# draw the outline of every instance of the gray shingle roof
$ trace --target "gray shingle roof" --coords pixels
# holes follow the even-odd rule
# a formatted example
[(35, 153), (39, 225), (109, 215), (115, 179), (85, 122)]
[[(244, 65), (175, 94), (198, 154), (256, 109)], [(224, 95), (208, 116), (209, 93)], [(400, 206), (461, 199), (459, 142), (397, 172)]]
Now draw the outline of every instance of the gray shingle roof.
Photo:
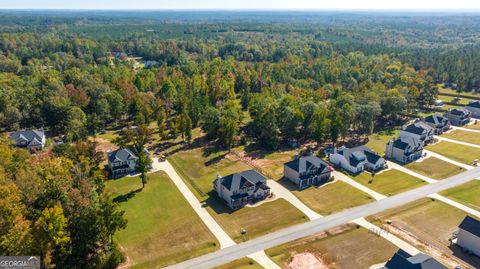
[(344, 148), (339, 150), (338, 153), (342, 155), (349, 161), (350, 165), (354, 166), (355, 167), (360, 163), (365, 160), (373, 164), (377, 163), (377, 162), (381, 157), (365, 146), (357, 146), (359, 147), (349, 148)]
[(222, 178), (222, 185), (230, 191), (237, 190), (241, 189), (245, 187), (255, 186), (259, 187), (266, 182), (266, 178), (255, 170), (248, 170), (242, 172), (231, 174)]
[(446, 112), (446, 114), (450, 114), (458, 116), (465, 116), (469, 114), (470, 114), (470, 112), (464, 108), (453, 108), (455, 109), (451, 109)]
[(439, 114), (436, 114), (428, 116), (425, 118), (425, 122), (431, 123), (436, 125), (442, 123), (443, 121), (447, 121), (449, 120), (445, 117)]
[(328, 164), (323, 161), (319, 158), (314, 156), (305, 156), (293, 160), (289, 162), (285, 163), (286, 166), (299, 173), (302, 173), (308, 170), (313, 166), (316, 168), (318, 168), (320, 173), (323, 173), (328, 171)]
[(422, 126), (418, 125), (420, 124), (415, 124), (413, 123), (409, 125), (408, 125), (403, 128), (404, 131), (415, 134), (420, 135), (421, 135), (426, 132), (428, 132), (428, 130)]
[(134, 159), (138, 159), (138, 158), (131, 150), (124, 148), (123, 149), (119, 149), (108, 153), (108, 159), (110, 163), (117, 162), (122, 162)]
[(459, 226), (459, 228), (460, 228), (471, 233), (472, 234), (478, 237), (480, 237), (480, 221), (476, 219), (469, 216), (466, 216), (462, 222)]
[(41, 142), (45, 136), (44, 132), (39, 130), (22, 130), (24, 131), (19, 131), (15, 132), (10, 135), (10, 138), (15, 141), (24, 140), (30, 143), (32, 140), (36, 139), (36, 142), (34, 143), (40, 143), (41, 145)]
[(467, 107), (480, 108), (480, 101), (474, 101), (466, 105)]

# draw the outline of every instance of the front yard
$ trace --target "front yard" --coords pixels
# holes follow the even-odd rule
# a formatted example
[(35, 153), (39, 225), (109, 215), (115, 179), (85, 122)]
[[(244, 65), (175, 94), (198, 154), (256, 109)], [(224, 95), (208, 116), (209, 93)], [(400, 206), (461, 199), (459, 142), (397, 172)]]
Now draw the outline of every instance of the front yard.
[(429, 150), (435, 152), (453, 160), (467, 164), (472, 164), (475, 159), (480, 159), (480, 148), (471, 147), (464, 145), (442, 141), (442, 142), (426, 147)]
[(480, 211), (480, 180), (475, 180), (459, 186), (442, 192), (441, 194), (458, 202), (464, 204), (469, 207), (478, 211)]
[(353, 177), (354, 180), (367, 187), (379, 193), (389, 196), (396, 194), (428, 184), (420, 179), (400, 171), (394, 169), (390, 169), (377, 174), (372, 178), (371, 174), (365, 172)]
[(328, 231), (312, 236), (291, 242), (266, 250), (266, 253), (278, 264), (283, 268), (289, 268), (289, 264), (294, 256), (298, 254), (313, 254), (319, 262), (327, 267), (311, 267), (315, 268), (368, 268), (373, 265), (385, 262), (396, 252), (398, 248), (386, 240), (369, 232), (369, 231), (363, 228), (357, 228), (352, 224), (339, 227), (337, 227)]
[(480, 145), (480, 134), (476, 132), (467, 131), (461, 130), (454, 130), (454, 131), (444, 134), (441, 136), (451, 139), (456, 140), (473, 144), (477, 144)]
[(365, 204), (374, 201), (372, 197), (341, 181), (337, 181), (320, 187), (320, 188), (313, 187), (303, 190), (298, 190), (291, 182), (286, 179), (283, 179), (279, 182), (286, 187), (304, 203), (313, 210), (322, 215), (328, 215), (346, 209)]
[(413, 162), (404, 166), (413, 171), (428, 177), (435, 179), (439, 179), (439, 180), (447, 178), (466, 171), (464, 168), (454, 165), (448, 162), (442, 160), (435, 157), (430, 157), (419, 162)]
[(116, 238), (128, 259), (128, 265), (133, 268), (147, 268), (160, 267), (196, 257), (218, 249), (219, 245), (215, 238), (187, 202), (167, 175), (162, 172), (158, 172), (150, 175), (145, 189), (141, 190), (141, 180), (137, 177), (125, 177), (120, 179), (107, 181), (106, 188), (112, 193), (114, 200), (120, 204), (121, 209), (125, 211), (125, 216), (128, 221), (126, 229), (119, 232)]

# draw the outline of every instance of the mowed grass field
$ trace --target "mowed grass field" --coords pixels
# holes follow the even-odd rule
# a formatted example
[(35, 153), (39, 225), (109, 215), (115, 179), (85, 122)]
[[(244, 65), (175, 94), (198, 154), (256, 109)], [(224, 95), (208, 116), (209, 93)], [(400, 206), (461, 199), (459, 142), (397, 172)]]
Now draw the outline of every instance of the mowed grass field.
[(468, 131), (460, 130), (455, 130), (453, 131), (442, 135), (442, 137), (443, 137), (473, 144), (477, 144), (480, 145), (480, 133)]
[(480, 180), (475, 180), (456, 187), (442, 192), (441, 194), (458, 202), (464, 204), (469, 207), (478, 211), (480, 211)]
[(369, 136), (369, 141), (365, 146), (369, 147), (372, 150), (381, 156), (383, 156), (386, 148), (386, 144), (394, 137), (397, 137), (398, 133), (398, 130), (392, 130), (394, 131), (376, 133)]
[(304, 203), (313, 210), (322, 215), (327, 215), (346, 209), (365, 204), (374, 201), (372, 197), (341, 181), (337, 181), (320, 187), (319, 188), (313, 187), (303, 190), (298, 190), (291, 182), (286, 179), (282, 179), (280, 183), (285, 186)]
[(444, 156), (453, 160), (467, 164), (472, 164), (475, 159), (480, 159), (480, 148), (476, 148), (463, 145), (459, 144), (444, 141), (427, 147), (426, 149), (440, 154)]
[(357, 228), (353, 225), (348, 225), (348, 227), (338, 231), (333, 230), (313, 236), (291, 242), (266, 250), (267, 255), (283, 268), (288, 268), (288, 264), (294, 255), (300, 253), (311, 253), (318, 257), (321, 257), (322, 261), (330, 268), (368, 268), (372, 265), (385, 262), (399, 249), (386, 240), (370, 233), (365, 228)]
[(365, 186), (377, 192), (388, 196), (396, 194), (428, 184), (420, 179), (395, 169), (390, 169), (377, 174), (372, 178), (371, 174), (365, 172), (358, 175), (352, 178), (356, 181)]
[(477, 122), (477, 124), (474, 124), (466, 125), (465, 128), (470, 129), (476, 130), (480, 130), (480, 122)]
[[(246, 207), (232, 212), (225, 204), (223, 200), (213, 195), (206, 203), (209, 212), (217, 222), (233, 240), (238, 243), (246, 241), (262, 235), (270, 233), (283, 228), (308, 221), (308, 217), (301, 212), (284, 199), (279, 199), (267, 202), (254, 207)], [(246, 235), (241, 234), (242, 228), (247, 231)]]
[(464, 168), (454, 165), (448, 162), (442, 160), (435, 157), (430, 157), (420, 162), (413, 162), (404, 166), (413, 171), (428, 177), (435, 179), (439, 179), (439, 180), (447, 178), (460, 173), (466, 171)]
[(131, 268), (146, 268), (161, 267), (172, 264), (211, 252), (220, 248), (219, 244), (211, 233), (187, 202), (167, 175), (162, 172), (158, 172), (150, 175), (145, 189), (141, 190), (141, 180), (137, 177), (125, 177), (120, 179), (107, 181), (106, 186), (120, 206), (125, 212), (125, 216), (128, 221), (127, 228), (117, 233), (116, 238), (124, 252), (128, 257), (128, 261)]
[[(212, 216), (219, 224), (235, 241), (240, 242), (284, 228), (289, 226), (307, 221), (308, 219), (305, 215), (283, 199), (268, 202), (255, 207), (246, 207), (236, 211), (230, 210), (222, 199), (220, 199), (214, 191), (212, 183), (218, 174), (225, 176), (232, 173), (253, 169), (242, 161), (233, 160), (226, 156), (227, 152), (223, 151), (205, 154), (203, 148), (197, 148), (195, 149), (181, 151), (168, 158), (176, 170), (200, 201), (204, 203), (207, 209)], [(241, 234), (242, 229), (247, 229), (247, 235), (243, 236)]]
[(387, 220), (391, 220), (393, 225), (407, 230), (415, 235), (424, 241), (440, 244), (447, 248), (450, 245), (448, 240), (461, 222), (468, 213), (437, 200), (426, 198), (414, 202), (368, 217), (368, 220), (378, 224), (382, 223), (386, 223)]
[(215, 269), (263, 269), (263, 267), (261, 266), (253, 260), (249, 258), (246, 257), (241, 259), (236, 260), (224, 265), (213, 268)]

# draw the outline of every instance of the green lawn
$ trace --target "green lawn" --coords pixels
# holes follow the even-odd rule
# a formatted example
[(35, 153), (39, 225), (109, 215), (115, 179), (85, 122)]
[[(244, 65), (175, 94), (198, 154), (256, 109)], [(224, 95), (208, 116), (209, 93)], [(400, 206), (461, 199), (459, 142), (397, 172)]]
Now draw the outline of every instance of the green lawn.
[(116, 237), (122, 249), (128, 257), (129, 263), (135, 268), (145, 268), (160, 267), (175, 263), (208, 253), (218, 249), (219, 244), (184, 198), (170, 179), (162, 172), (149, 175), (149, 181), (144, 190), (140, 190), (142, 181), (137, 177), (126, 177), (116, 180), (107, 181), (107, 189), (112, 193), (115, 200), (120, 203), (121, 210), (125, 210), (125, 216), (128, 221), (127, 228), (119, 232)]
[(454, 130), (454, 131), (444, 134), (441, 136), (448, 138), (456, 140), (474, 144), (479, 144), (480, 146), (480, 134), (476, 132), (467, 131), (459, 130)]
[(458, 105), (465, 105), (469, 103), (470, 101), (474, 101), (472, 99), (468, 99), (466, 98), (460, 97), (461, 99), (457, 101), (456, 102), (456, 97), (443, 95), (441, 95), (437, 98), (445, 102), (449, 102), (454, 103)]
[(428, 150), (438, 153), (453, 160), (467, 164), (472, 164), (475, 159), (480, 159), (480, 148), (476, 148), (463, 145), (459, 144), (443, 141), (441, 142), (427, 147)]
[(424, 241), (430, 242), (448, 247), (449, 243), (448, 240), (461, 222), (467, 214), (461, 210), (439, 201), (428, 198), (425, 198), (378, 214), (368, 218), (372, 222), (379, 224), (379, 222), (386, 223), (386, 220), (391, 220), (393, 225), (406, 229)]
[(381, 156), (383, 156), (386, 148), (386, 144), (394, 137), (397, 137), (398, 133), (398, 130), (395, 130), (391, 131), (387, 131), (373, 134), (369, 136), (369, 142), (365, 145), (375, 152)]
[(374, 201), (372, 197), (341, 181), (339, 181), (322, 186), (319, 188), (313, 187), (303, 190), (299, 190), (289, 181), (283, 178), (280, 183), (285, 186), (304, 203), (313, 210), (322, 215), (327, 215), (346, 209), (368, 203)]
[(270, 153), (265, 155), (261, 161), (261, 167), (268, 173), (274, 178), (272, 179), (278, 180), (283, 177), (284, 163), (291, 161), (296, 154), (299, 153), (295, 150), (290, 150), (286, 151), (283, 151)]
[(103, 139), (108, 140), (106, 141), (113, 142), (116, 138), (120, 137), (119, 136), (118, 132), (114, 131), (108, 131), (102, 134), (98, 134), (97, 137)]
[(444, 179), (460, 173), (466, 171), (464, 168), (454, 165), (450, 163), (434, 157), (430, 157), (420, 162), (413, 162), (406, 165), (405, 164), (405, 168), (409, 169), (425, 176), (435, 179)]
[(480, 180), (475, 180), (459, 186), (442, 192), (441, 194), (456, 201), (466, 205), (480, 212)]
[[(453, 94), (457, 95), (459, 94), (455, 90), (448, 88), (444, 88), (443, 86), (439, 86), (439, 91), (440, 95), (443, 94)], [(461, 92), (460, 95), (467, 96), (476, 97), (480, 97), (480, 94), (472, 92)]]
[(251, 169), (248, 165), (242, 162), (233, 160), (226, 157), (227, 151), (221, 151), (209, 153), (204, 152), (204, 148), (196, 148), (194, 149), (180, 151), (168, 158), (171, 163), (186, 182), (200, 201), (203, 201), (207, 199), (209, 194), (213, 189), (212, 183), (218, 174), (225, 176), (233, 173)]
[(400, 193), (404, 191), (408, 190), (427, 184), (427, 183), (420, 179), (400, 171), (394, 169), (390, 169), (380, 173), (376, 174), (371, 183), (370, 181), (372, 178), (370, 173), (364, 172), (357, 176), (353, 177), (354, 180), (377, 192), (388, 196)]
[[(212, 216), (234, 241), (241, 242), (293, 225), (302, 223), (308, 221), (308, 218), (301, 212), (284, 199), (278, 199), (274, 201), (268, 202), (255, 207), (246, 207), (232, 212), (228, 209), (223, 200), (217, 197), (213, 196), (206, 201), (207, 209)], [(246, 229), (247, 233), (245, 236), (241, 235), (242, 229)]]
[(322, 259), (323, 263), (332, 268), (368, 268), (372, 265), (385, 262), (399, 249), (386, 240), (371, 233), (367, 230), (363, 228), (357, 228), (353, 225), (349, 225), (345, 227), (333, 229), (324, 233), (291, 242), (266, 250), (266, 253), (278, 264), (283, 268), (288, 268), (288, 264), (294, 255), (300, 253), (311, 253)]
[(253, 260), (249, 258), (245, 257), (231, 262), (227, 264), (225, 264), (221, 266), (215, 267), (215, 269), (263, 269), (263, 267), (261, 266)]

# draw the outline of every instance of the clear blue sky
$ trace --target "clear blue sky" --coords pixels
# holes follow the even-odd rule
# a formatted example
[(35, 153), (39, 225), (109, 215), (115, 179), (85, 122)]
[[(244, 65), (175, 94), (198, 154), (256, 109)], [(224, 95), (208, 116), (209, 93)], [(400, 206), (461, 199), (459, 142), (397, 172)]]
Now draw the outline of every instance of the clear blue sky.
[(109, 9), (299, 9), (303, 10), (314, 9), (460, 9), (465, 10), (480, 9), (480, 0), (243, 0), (239, 1), (223, 0), (0, 0), (0, 9)]

